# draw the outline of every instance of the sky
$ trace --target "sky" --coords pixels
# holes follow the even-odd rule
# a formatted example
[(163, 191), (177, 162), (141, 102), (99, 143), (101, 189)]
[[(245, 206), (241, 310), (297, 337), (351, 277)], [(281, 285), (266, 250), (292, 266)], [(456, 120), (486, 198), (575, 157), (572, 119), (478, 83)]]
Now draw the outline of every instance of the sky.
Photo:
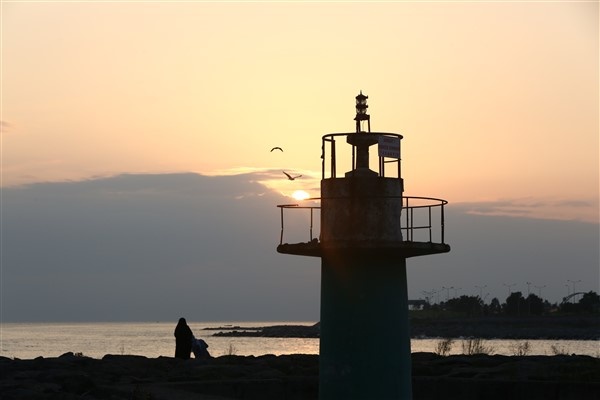
[[(447, 239), (452, 253), (409, 260), (409, 296), (417, 298), (425, 291), (452, 286), (461, 294), (474, 294), (478, 285), (504, 300), (508, 287), (527, 293), (526, 281), (539, 286), (543, 296), (557, 302), (570, 288), (599, 291), (599, 2), (420, 2), (370, 3), (312, 2), (1, 2), (1, 63), (2, 311), (4, 320), (165, 320), (185, 311), (196, 319), (318, 320), (319, 260), (276, 254), (279, 232), (279, 204), (290, 202), (290, 194), (299, 189), (319, 197), (321, 135), (354, 130), (354, 97), (361, 91), (368, 96), (372, 130), (402, 133), (402, 171), (407, 195), (448, 199)], [(289, 182), (280, 171), (284, 170), (303, 177)], [(273, 146), (281, 146), (285, 152), (269, 152)]]

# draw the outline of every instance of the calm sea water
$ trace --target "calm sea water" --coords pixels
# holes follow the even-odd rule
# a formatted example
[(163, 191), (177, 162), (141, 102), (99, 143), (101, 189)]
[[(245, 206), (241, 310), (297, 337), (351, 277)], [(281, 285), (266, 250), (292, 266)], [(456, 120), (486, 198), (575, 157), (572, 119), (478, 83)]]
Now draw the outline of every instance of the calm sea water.
[[(32, 359), (40, 356), (47, 357), (56, 357), (67, 352), (81, 353), (89, 357), (100, 358), (107, 354), (139, 355), (151, 358), (174, 355), (175, 340), (173, 334), (176, 323), (1, 323), (0, 328), (0, 355), (8, 358)], [(188, 322), (195, 336), (202, 338), (209, 344), (209, 351), (214, 356), (229, 354), (257, 356), (267, 354), (281, 355), (286, 354), (319, 354), (319, 339), (285, 338), (213, 337), (213, 331), (203, 328), (229, 326), (257, 327), (276, 325), (314, 325), (310, 322)], [(529, 355), (553, 355), (557, 350), (562, 353), (588, 355), (600, 358), (600, 341), (548, 340), (529, 340), (530, 348)], [(486, 340), (485, 345), (491, 348), (493, 354), (513, 355), (516, 341), (512, 340)], [(412, 352), (433, 352), (440, 339), (412, 339), (411, 344)], [(461, 340), (455, 340), (450, 354), (462, 354)]]

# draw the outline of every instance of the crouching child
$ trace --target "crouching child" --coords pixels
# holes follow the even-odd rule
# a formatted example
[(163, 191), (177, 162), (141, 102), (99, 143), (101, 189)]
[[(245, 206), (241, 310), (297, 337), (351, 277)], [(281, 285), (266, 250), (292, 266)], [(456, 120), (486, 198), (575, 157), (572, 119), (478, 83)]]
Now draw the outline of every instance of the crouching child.
[(192, 337), (192, 351), (196, 359), (206, 360), (207, 359), (211, 359), (212, 357), (208, 351), (207, 348), (209, 347), (207, 343), (203, 340)]

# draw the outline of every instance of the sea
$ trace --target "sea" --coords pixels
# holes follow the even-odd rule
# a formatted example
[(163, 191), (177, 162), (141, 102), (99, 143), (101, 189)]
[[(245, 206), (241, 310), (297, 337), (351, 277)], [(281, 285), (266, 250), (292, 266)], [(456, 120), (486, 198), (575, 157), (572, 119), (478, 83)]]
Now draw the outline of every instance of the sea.
[[(95, 323), (0, 323), (0, 356), (15, 359), (33, 359), (39, 357), (49, 358), (56, 357), (68, 352), (98, 359), (108, 354), (119, 355), (137, 355), (149, 358), (166, 357), (173, 357), (175, 346), (174, 330), (176, 324), (172, 322), (99, 322)], [(287, 338), (233, 337), (213, 336), (214, 332), (238, 330), (242, 327), (254, 328), (277, 325), (301, 325), (312, 326), (314, 322), (299, 321), (291, 322), (187, 322), (196, 337), (204, 339), (209, 345), (208, 349), (212, 356), (233, 355), (249, 356), (297, 354), (319, 354), (319, 338)], [(484, 340), (483, 345), (489, 350), (489, 354), (514, 355), (526, 341), (529, 347), (528, 355), (540, 355), (573, 354), (600, 357), (600, 340), (499, 340)], [(434, 352), (441, 338), (419, 338), (411, 340), (411, 352)], [(448, 354), (461, 354), (463, 341), (460, 337), (454, 341)], [(224, 328), (216, 331), (211, 329), (220, 327)]]

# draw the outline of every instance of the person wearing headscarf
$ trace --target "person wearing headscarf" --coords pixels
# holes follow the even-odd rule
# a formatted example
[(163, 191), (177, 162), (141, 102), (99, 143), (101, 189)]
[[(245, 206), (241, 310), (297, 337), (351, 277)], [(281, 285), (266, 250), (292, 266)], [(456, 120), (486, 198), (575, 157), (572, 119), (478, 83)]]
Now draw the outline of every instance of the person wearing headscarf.
[(176, 341), (175, 357), (182, 359), (190, 359), (190, 356), (192, 348), (192, 344), (193, 334), (191, 330), (187, 324), (185, 318), (180, 318), (174, 332), (174, 334)]

